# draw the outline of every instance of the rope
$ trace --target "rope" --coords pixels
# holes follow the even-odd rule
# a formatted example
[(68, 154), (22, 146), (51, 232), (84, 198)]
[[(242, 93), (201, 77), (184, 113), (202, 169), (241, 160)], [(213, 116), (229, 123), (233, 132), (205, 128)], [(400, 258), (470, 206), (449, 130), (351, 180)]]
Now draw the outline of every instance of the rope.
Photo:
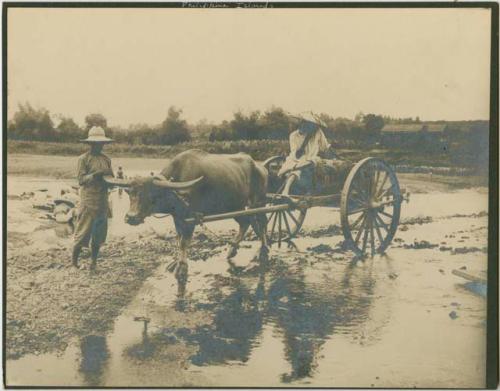
[[(208, 228), (205, 223), (200, 223), (199, 225), (202, 229), (205, 232), (210, 234), (210, 236), (214, 237), (219, 240), (222, 240), (221, 236), (216, 234), (216, 233)], [(153, 214), (152, 216), (158, 219), (165, 218), (171, 216), (171, 214), (164, 214), (156, 213), (158, 214)]]
[(216, 234), (215, 232), (209, 229), (206, 225), (206, 224), (201, 223), (200, 226), (204, 232), (208, 232), (212, 237), (214, 237), (219, 240), (222, 240), (221, 236)]

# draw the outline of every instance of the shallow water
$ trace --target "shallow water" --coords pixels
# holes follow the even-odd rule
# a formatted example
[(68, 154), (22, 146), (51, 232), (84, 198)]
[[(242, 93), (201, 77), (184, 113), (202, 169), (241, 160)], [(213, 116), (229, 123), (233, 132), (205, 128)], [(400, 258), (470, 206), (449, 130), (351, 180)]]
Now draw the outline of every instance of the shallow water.
[[(346, 254), (312, 254), (307, 248), (319, 244), (327, 244), (333, 248), (343, 239), (339, 236), (326, 236), (321, 238), (301, 237), (295, 241), (299, 251), (272, 248), (270, 267), (266, 272), (256, 276), (237, 276), (230, 274), (223, 255), (191, 263), (186, 299), (177, 300), (175, 279), (161, 267), (145, 283), (134, 299), (115, 321), (113, 330), (108, 335), (90, 335), (72, 342), (63, 354), (29, 355), (7, 362), (7, 378), (10, 385), (164, 386), (245, 386), (426, 387), (484, 387), (485, 337), (485, 302), (482, 290), (453, 275), (451, 270), (465, 266), (469, 272), (486, 270), (486, 255), (482, 252), (455, 255), (436, 249), (415, 250), (398, 247), (396, 241), (386, 254), (359, 263)], [(486, 245), (487, 219), (474, 217), (449, 217), (455, 214), (470, 214), (487, 210), (487, 195), (474, 189), (454, 192), (417, 194), (403, 208), (402, 217), (433, 216), (433, 223), (410, 225), (408, 231), (399, 231), (397, 237), (408, 243), (419, 240), (456, 246), (465, 245), (481, 247)], [(122, 223), (128, 204), (127, 195), (115, 192), (111, 194), (114, 215), (110, 228), (111, 235), (126, 235), (152, 229), (163, 235), (173, 235), (170, 219), (149, 219), (142, 226), (132, 227)], [(25, 215), (28, 221), (18, 221), (23, 201), (8, 201), (9, 232), (51, 232), (54, 227), (35, 226), (33, 216)], [(327, 208), (314, 208), (309, 211), (305, 225), (306, 230), (339, 223), (338, 212)], [(61, 182), (10, 178), (9, 190), (42, 185), (56, 192)], [(244, 265), (256, 250), (256, 242), (244, 242), (235, 263)], [(215, 235), (237, 227), (233, 222), (208, 223), (207, 235)], [(54, 246), (66, 245), (70, 239), (54, 235)], [(36, 238), (31, 246), (47, 246)], [(465, 243), (459, 241), (465, 231), (468, 237)], [(11, 208), (11, 202), (21, 203)]]

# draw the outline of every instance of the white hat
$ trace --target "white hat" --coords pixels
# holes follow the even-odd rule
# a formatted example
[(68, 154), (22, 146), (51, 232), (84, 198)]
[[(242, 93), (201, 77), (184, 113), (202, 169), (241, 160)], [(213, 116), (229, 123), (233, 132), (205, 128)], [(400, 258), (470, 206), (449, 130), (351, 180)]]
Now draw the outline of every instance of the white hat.
[(108, 143), (114, 141), (111, 139), (106, 137), (103, 128), (96, 126), (94, 126), (89, 130), (88, 134), (88, 138), (84, 140), (82, 140), (83, 142)]
[(310, 111), (306, 111), (308, 112), (303, 112), (297, 115), (292, 116), (292, 117), (300, 120), (309, 122), (313, 123), (322, 127), (326, 127), (326, 125), (318, 116), (314, 114)]

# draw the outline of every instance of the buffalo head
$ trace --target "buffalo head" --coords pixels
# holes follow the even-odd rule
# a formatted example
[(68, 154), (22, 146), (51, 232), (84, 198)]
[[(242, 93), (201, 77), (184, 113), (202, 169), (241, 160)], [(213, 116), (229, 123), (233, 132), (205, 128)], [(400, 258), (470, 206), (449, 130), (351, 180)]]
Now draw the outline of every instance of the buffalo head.
[(171, 181), (162, 176), (156, 177), (138, 177), (131, 179), (119, 179), (111, 177), (104, 177), (105, 181), (112, 186), (124, 187), (129, 195), (130, 203), (130, 207), (125, 216), (125, 222), (131, 225), (138, 225), (144, 222), (144, 219), (154, 213), (171, 213), (175, 208), (173, 202), (176, 198), (172, 197), (175, 190), (188, 190), (203, 179), (203, 176), (190, 181), (180, 182)]

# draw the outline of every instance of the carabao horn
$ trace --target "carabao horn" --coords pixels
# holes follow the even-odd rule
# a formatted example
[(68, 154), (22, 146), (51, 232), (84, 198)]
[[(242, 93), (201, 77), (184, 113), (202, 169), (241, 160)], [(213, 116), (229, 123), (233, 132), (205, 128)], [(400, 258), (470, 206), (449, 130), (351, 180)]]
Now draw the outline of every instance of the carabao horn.
[(130, 180), (124, 179), (115, 178), (111, 176), (104, 176), (103, 178), (105, 182), (109, 184), (109, 185), (121, 187), (129, 187), (131, 183)]
[(201, 176), (198, 178), (190, 181), (180, 182), (176, 182), (165, 179), (167, 178), (161, 177), (157, 177), (153, 180), (153, 184), (157, 186), (174, 190), (180, 190), (189, 188), (200, 182), (205, 177)]

